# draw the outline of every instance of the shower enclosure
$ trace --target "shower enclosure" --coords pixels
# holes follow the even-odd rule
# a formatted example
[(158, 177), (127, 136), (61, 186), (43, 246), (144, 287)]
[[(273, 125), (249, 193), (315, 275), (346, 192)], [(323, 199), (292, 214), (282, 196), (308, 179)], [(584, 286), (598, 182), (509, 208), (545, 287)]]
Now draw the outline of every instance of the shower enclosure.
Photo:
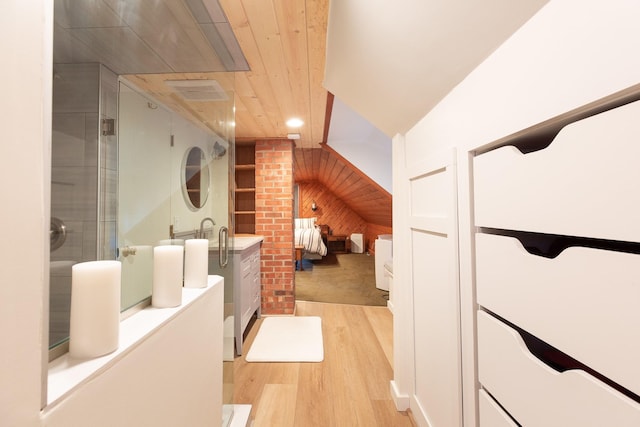
[[(157, 0), (151, 8), (146, 0), (126, 0), (118, 2), (107, 0), (54, 0), (54, 21), (51, 207), (50, 321), (49, 330), (50, 358), (63, 351), (68, 338), (72, 266), (76, 263), (95, 260), (121, 260), (123, 268), (121, 308), (126, 309), (149, 300), (151, 287), (151, 247), (192, 237), (204, 218), (212, 217), (216, 224), (206, 230), (213, 241), (220, 229), (233, 232), (234, 98), (234, 72), (249, 69), (218, 1), (186, 0)], [(225, 365), (224, 403), (232, 403), (232, 369)], [(225, 292), (225, 316), (233, 311), (233, 292)]]
[(71, 283), (71, 266), (75, 263), (100, 259), (115, 259), (116, 219), (115, 215), (117, 172), (117, 141), (114, 133), (108, 129), (109, 124), (114, 122), (117, 114), (117, 76), (101, 64), (94, 63), (84, 64), (55, 64), (53, 84), (52, 149), (50, 256), (50, 318), (49, 339), (50, 347), (55, 347), (68, 339)]

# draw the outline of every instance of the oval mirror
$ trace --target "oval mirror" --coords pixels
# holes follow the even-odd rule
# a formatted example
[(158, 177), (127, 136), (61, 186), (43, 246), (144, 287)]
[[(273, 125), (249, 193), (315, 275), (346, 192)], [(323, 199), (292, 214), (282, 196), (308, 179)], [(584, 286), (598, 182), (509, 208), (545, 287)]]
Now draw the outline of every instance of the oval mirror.
[(186, 151), (182, 164), (182, 171), (181, 175), (182, 183), (182, 190), (185, 201), (191, 210), (197, 210), (203, 207), (207, 200), (210, 180), (209, 175), (209, 170), (204, 151), (198, 147), (191, 147)]

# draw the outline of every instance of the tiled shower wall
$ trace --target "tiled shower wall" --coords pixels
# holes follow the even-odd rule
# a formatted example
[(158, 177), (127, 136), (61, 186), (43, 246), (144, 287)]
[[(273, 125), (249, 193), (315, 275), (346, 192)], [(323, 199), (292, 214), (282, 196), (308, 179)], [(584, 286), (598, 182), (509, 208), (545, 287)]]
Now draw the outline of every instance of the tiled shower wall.
[(115, 259), (117, 190), (117, 145), (116, 136), (101, 136), (101, 118), (117, 118), (117, 75), (97, 63), (84, 64), (55, 64), (53, 85), (52, 147), (51, 216), (62, 220), (67, 228), (67, 238), (61, 247), (51, 252), (52, 269), (50, 279), (50, 344), (68, 336), (71, 278), (71, 263), (101, 259)]

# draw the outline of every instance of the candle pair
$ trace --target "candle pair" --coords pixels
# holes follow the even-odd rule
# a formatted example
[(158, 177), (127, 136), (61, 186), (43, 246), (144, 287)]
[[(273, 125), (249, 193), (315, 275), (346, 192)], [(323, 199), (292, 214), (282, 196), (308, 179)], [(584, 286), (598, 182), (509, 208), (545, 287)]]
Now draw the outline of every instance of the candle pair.
[(184, 287), (195, 288), (206, 287), (208, 278), (208, 239), (190, 239), (185, 241), (184, 246), (174, 245), (162, 245), (154, 248), (154, 265), (153, 274), (152, 305), (159, 308), (180, 306), (182, 299), (182, 289), (184, 277)]

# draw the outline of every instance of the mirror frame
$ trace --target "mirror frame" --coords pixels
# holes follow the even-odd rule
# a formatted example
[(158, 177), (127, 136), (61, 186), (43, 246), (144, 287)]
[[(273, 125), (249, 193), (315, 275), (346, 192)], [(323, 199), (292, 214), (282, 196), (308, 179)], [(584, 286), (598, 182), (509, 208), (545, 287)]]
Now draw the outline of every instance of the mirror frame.
[[(181, 178), (181, 187), (184, 200), (189, 209), (193, 211), (197, 211), (205, 206), (210, 192), (210, 174), (209, 167), (204, 150), (201, 147), (193, 146), (187, 149), (183, 157), (180, 174)], [(196, 156), (199, 161), (196, 165)]]

